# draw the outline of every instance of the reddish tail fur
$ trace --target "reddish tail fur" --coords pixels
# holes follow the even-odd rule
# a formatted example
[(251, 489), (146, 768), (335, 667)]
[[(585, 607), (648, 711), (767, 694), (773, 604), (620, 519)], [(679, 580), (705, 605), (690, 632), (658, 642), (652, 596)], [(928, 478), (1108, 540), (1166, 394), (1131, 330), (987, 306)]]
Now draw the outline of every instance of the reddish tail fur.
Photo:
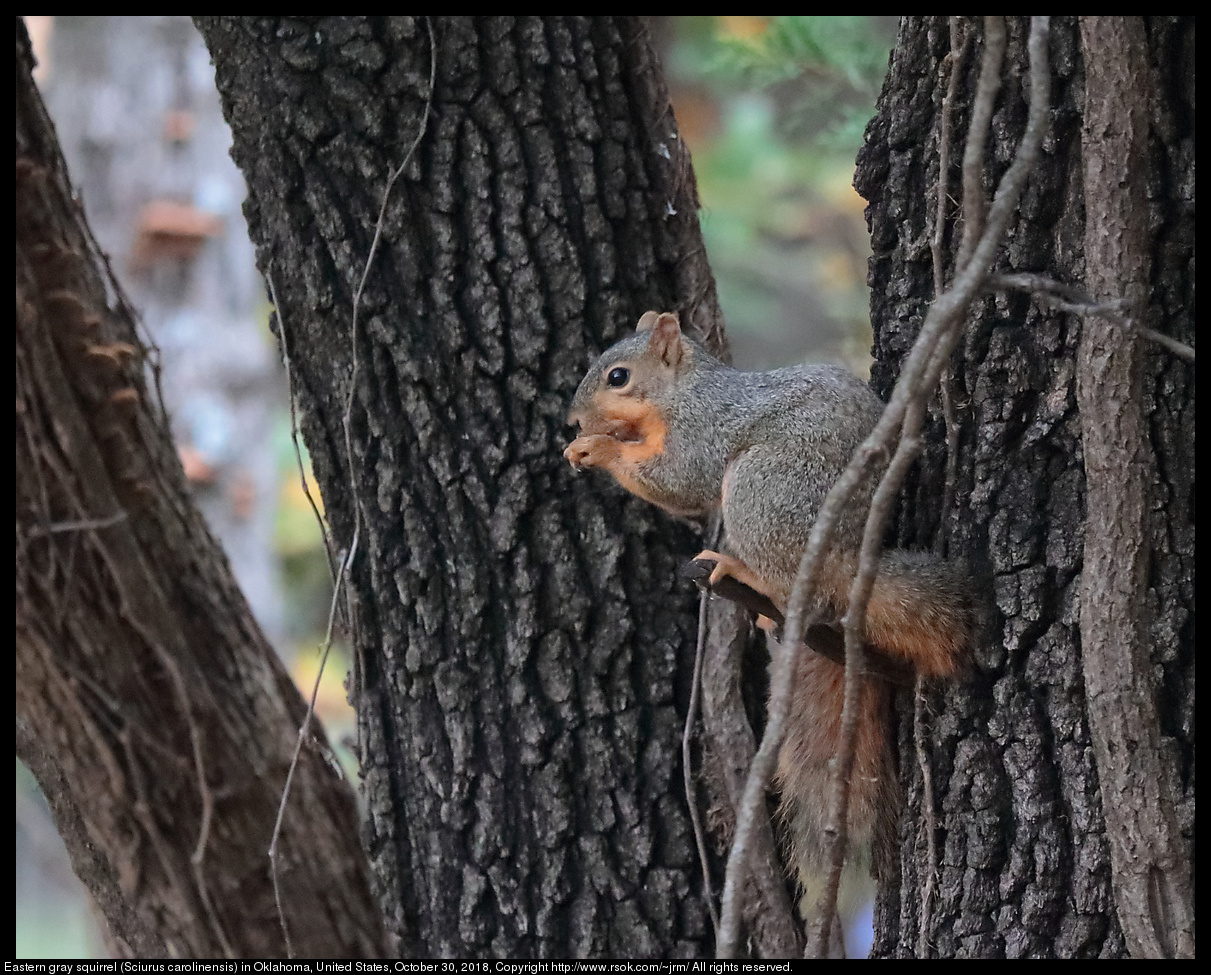
[(888, 654), (902, 658), (923, 675), (934, 677), (950, 677), (959, 670), (971, 641), (971, 618), (969, 585), (960, 577), (956, 566), (923, 553), (893, 551), (885, 553), (867, 610), (865, 631), (868, 642)]

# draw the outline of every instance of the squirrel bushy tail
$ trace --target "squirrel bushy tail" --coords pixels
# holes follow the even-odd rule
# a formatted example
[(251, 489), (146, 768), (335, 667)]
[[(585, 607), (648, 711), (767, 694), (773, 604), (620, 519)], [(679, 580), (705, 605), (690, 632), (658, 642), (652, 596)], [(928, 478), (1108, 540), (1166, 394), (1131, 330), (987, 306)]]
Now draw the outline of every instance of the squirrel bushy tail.
[[(928, 553), (889, 549), (883, 553), (866, 614), (865, 636), (869, 646), (908, 663), (919, 673), (931, 677), (951, 677), (960, 669), (971, 640), (970, 587), (959, 566)], [(848, 595), (846, 587), (839, 610), (843, 613)]]

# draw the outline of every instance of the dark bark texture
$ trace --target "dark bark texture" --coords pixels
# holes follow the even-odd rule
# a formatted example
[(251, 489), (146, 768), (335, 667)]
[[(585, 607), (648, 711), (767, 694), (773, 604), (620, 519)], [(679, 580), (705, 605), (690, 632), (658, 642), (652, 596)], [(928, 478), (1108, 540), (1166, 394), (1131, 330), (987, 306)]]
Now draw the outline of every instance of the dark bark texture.
[[(901, 695), (900, 761), (907, 802), (900, 823), (899, 874), (883, 884), (877, 911), (876, 956), (1049, 957), (1121, 956), (1126, 950), (1111, 878), (1111, 860), (1087, 708), (1079, 638), (1086, 493), (1075, 371), (1082, 319), (1052, 310), (1023, 293), (998, 293), (976, 304), (951, 368), (950, 388), (960, 423), (954, 508), (939, 512), (947, 461), (944, 424), (936, 413), (916, 479), (905, 493), (900, 542), (940, 546), (971, 562), (984, 617), (972, 672), (961, 684), (934, 690), (916, 728), (911, 695)], [(945, 19), (904, 21), (876, 116), (859, 161), (857, 188), (867, 198), (874, 253), (870, 269), (875, 346), (874, 383), (886, 394), (934, 292), (929, 245), (938, 184), (937, 146), (949, 35)], [(1151, 345), (1145, 348), (1141, 389), (1148, 436), (1147, 603), (1144, 613), (1163, 761), (1149, 773), (1175, 794), (1178, 825), (1193, 864), (1194, 786), (1194, 367)], [(1144, 323), (1167, 335), (1194, 342), (1194, 34), (1191, 20), (1148, 19), (1145, 79), (1151, 88), (1146, 183), (1151, 264)], [(1086, 218), (1081, 154), (1085, 75), (1076, 21), (1060, 18), (1051, 25), (1052, 127), (996, 270), (1036, 272), (1083, 286)], [(1006, 82), (998, 99), (985, 164), (985, 193), (990, 194), (1013, 155), (1026, 117), (1025, 21), (1010, 19)], [(952, 120), (959, 139), (965, 133), (981, 48), (978, 26), (957, 69), (962, 75)], [(937, 863), (929, 864), (927, 806), (918, 741), (932, 780)], [(950, 196), (959, 199), (961, 147), (951, 152)], [(937, 879), (932, 911), (922, 924), (922, 902), (932, 868)], [(961, 218), (947, 230), (948, 251), (954, 254)]]
[[(31, 79), (32, 56), (24, 27), (18, 19), (16, 145), (16, 749), (42, 785), (76, 871), (93, 894), (120, 953), (154, 957), (264, 957), (284, 953), (266, 853), (303, 708), (296, 690), (253, 620), (220, 549), (190, 499), (163, 412), (142, 368), (148, 350), (74, 199), (53, 129)], [(385, 942), (357, 832), (353, 791), (328, 762), (328, 745), (317, 728), (303, 751), (280, 850), (285, 912), (299, 954), (362, 957), (383, 952)]]
[[(690, 532), (602, 479), (575, 478), (561, 456), (569, 398), (592, 357), (630, 329), (645, 309), (673, 309), (718, 346), (719, 316), (698, 230), (694, 181), (641, 23), (627, 19), (202, 19), (234, 140), (233, 153), (251, 188), (246, 211), (260, 266), (273, 283), (305, 433), (335, 538), (345, 547), (359, 534), (350, 582), (367, 840), (383, 903), (402, 952), (441, 956), (703, 955), (713, 946), (680, 778), (679, 742), (694, 635), (693, 594), (676, 572), (696, 544)], [(418, 148), (391, 194), (354, 332), (350, 314), (387, 182), (421, 129), (427, 101), (431, 110)], [(350, 457), (342, 419), (351, 390)], [(435, 40), (436, 84), (430, 91), (430, 36)]]

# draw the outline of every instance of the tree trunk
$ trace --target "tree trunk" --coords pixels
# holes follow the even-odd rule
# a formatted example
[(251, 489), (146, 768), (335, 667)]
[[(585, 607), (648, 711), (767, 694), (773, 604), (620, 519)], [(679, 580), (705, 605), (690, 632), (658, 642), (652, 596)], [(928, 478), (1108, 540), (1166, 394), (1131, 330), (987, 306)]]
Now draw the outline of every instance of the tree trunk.
[[(1146, 517), (1134, 540), (1145, 549), (1146, 584), (1136, 620), (1145, 636), (1145, 698), (1158, 748), (1134, 796), (1105, 792), (1106, 770), (1097, 752), (1082, 656), (1082, 601), (1102, 598), (1085, 562), (1087, 486), (1083, 426), (1103, 419), (1081, 415), (1076, 352), (1086, 323), (1021, 293), (997, 293), (976, 305), (951, 368), (950, 393), (959, 421), (953, 507), (940, 511), (947, 466), (945, 427), (939, 412), (914, 485), (905, 493), (900, 542), (941, 546), (972, 563), (985, 618), (971, 676), (954, 687), (933, 690), (922, 708), (902, 694), (900, 751), (905, 797), (897, 874), (883, 884), (877, 910), (876, 956), (1111, 957), (1139, 950), (1123, 931), (1161, 919), (1128, 917), (1112, 862), (1107, 807), (1147, 794), (1174, 818), (1179, 870), (1192, 871), (1194, 810), (1194, 368), (1154, 345), (1144, 346), (1140, 392), (1144, 413)], [(886, 394), (934, 292), (929, 248), (938, 191), (938, 138), (950, 40), (946, 20), (905, 20), (860, 162), (857, 189), (870, 201), (872, 314), (876, 337), (874, 383)], [(1194, 23), (1160, 18), (1146, 21), (1147, 51), (1128, 71), (1152, 90), (1144, 186), (1124, 188), (1147, 193), (1150, 261), (1143, 324), (1189, 344), (1194, 335)], [(1086, 213), (1082, 142), (1086, 69), (1076, 20), (1055, 20), (1051, 27), (1052, 129), (996, 270), (1036, 272), (1080, 287), (1087, 281), (1085, 234), (1102, 216)], [(991, 128), (984, 186), (988, 195), (1013, 156), (1026, 116), (1024, 20), (1008, 23), (1007, 73)], [(979, 27), (962, 25), (973, 37), (958, 65), (960, 98), (950, 111), (959, 149), (951, 149), (950, 195), (959, 198), (961, 148), (982, 47)]]
[[(702, 956), (713, 943), (680, 775), (680, 738), (694, 641), (693, 598), (677, 571), (696, 544), (686, 529), (602, 479), (575, 479), (561, 456), (569, 398), (592, 356), (624, 334), (647, 308), (674, 309), (717, 346), (720, 340), (715, 294), (698, 234), (694, 181), (643, 28), (635, 19), (340, 19), (200, 20), (250, 193), (246, 211), (260, 266), (278, 296), (279, 338), (289, 355), (302, 422), (335, 538), (353, 554), (349, 585), (358, 668), (354, 684), (372, 860), (391, 928), (405, 952), (436, 956)], [(391, 173), (407, 160), (383, 212), (381, 240), (354, 318), (353, 310)]]
[[(39, 779), (77, 872), (93, 893), (121, 952), (148, 957), (276, 956), (284, 952), (266, 852), (303, 709), (299, 696), (254, 622), (219, 549), (190, 500), (164, 414), (143, 376), (144, 347), (130, 311), (75, 202), (52, 127), (32, 81), (30, 41), (17, 20), (16, 608), (16, 751)], [(300, 955), (378, 955), (385, 947), (357, 834), (353, 792), (328, 763), (329, 748), (317, 728), (304, 750), (284, 828), (281, 868), (285, 913)]]

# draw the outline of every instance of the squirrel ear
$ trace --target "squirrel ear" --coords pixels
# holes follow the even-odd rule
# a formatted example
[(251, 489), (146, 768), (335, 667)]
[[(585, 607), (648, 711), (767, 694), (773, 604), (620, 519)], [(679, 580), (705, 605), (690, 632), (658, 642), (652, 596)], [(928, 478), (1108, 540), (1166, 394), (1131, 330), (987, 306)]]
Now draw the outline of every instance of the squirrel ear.
[(637, 325), (637, 331), (642, 332), (651, 330), (660, 316), (661, 313), (653, 311), (647, 311), (640, 318)]
[(650, 331), (648, 352), (656, 355), (667, 365), (676, 367), (682, 358), (683, 346), (679, 318), (676, 313), (664, 313), (646, 312), (640, 320), (637, 331)]

